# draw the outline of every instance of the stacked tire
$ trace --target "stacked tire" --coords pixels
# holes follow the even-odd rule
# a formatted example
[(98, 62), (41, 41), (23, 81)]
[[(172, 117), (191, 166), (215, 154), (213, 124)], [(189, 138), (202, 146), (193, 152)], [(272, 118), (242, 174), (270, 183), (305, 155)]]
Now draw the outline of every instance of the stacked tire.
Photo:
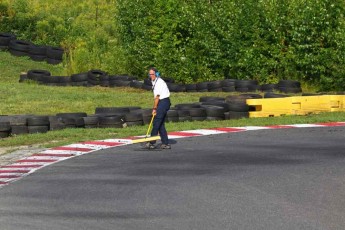
[(108, 84), (109, 86), (109, 83), (104, 83), (104, 81), (108, 82), (109, 81), (108, 74), (105, 72), (101, 70), (90, 70), (87, 76), (88, 86), (94, 86)]
[(45, 133), (49, 131), (49, 124), (50, 126), (49, 116), (33, 116), (27, 118), (28, 131), (30, 134), (37, 133)]
[(58, 47), (52, 47), (48, 46), (47, 48), (46, 46), (46, 61), (47, 63), (55, 65), (61, 63), (63, 59), (63, 55), (64, 51), (62, 48)]
[(60, 113), (56, 114), (56, 117), (63, 123), (65, 128), (80, 128), (85, 127), (85, 125), (84, 118), (87, 117), (87, 114), (83, 112), (78, 112), (80, 113)]
[(4, 121), (0, 121), (0, 138), (5, 138), (10, 136), (11, 131), (11, 127), (10, 122), (6, 121), (8, 122)]
[(0, 33), (0, 51), (7, 51), (9, 48), (10, 41), (16, 39), (16, 36), (12, 34), (6, 33)]
[(278, 90), (284, 93), (301, 93), (302, 91), (300, 82), (291, 80), (280, 80), (277, 85)]
[(31, 43), (29, 47), (28, 56), (29, 56), (31, 60), (36, 61), (46, 61), (47, 59), (47, 47), (45, 46), (38, 45), (32, 44)]
[(52, 75), (51, 74), (49, 71), (45, 70), (41, 70), (37, 69), (38, 70), (31, 70), (27, 72), (27, 79), (39, 82), (39, 83), (44, 81), (44, 79), (48, 78)]
[(84, 87), (88, 86), (88, 73), (87, 72), (83, 73), (75, 74), (71, 75), (71, 86), (84, 86)]
[(29, 54), (30, 46), (33, 44), (27, 41), (21, 40), (12, 39), (14, 40), (10, 40), (9, 45), (9, 52), (14, 56), (20, 57), (23, 56), (29, 56)]
[(111, 75), (113, 76), (109, 76), (109, 86), (112, 87), (130, 87), (132, 82), (138, 79), (136, 78), (131, 76), (125, 75)]

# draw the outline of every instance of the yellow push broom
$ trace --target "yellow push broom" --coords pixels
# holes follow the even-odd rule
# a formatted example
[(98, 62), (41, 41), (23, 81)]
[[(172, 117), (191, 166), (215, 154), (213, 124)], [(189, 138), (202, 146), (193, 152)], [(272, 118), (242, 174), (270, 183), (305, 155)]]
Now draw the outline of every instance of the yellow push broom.
[(148, 128), (146, 135), (144, 138), (136, 139), (132, 140), (132, 143), (136, 143), (147, 142), (157, 140), (161, 139), (160, 138), (160, 136), (156, 136), (150, 137), (148, 136), (153, 122), (155, 115), (153, 115), (151, 119), (151, 121)]

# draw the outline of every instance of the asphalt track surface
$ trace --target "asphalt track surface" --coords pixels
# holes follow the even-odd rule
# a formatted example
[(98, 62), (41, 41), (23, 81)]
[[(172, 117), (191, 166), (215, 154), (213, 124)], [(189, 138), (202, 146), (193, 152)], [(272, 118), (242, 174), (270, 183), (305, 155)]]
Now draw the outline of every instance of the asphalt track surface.
[(40, 170), (20, 180), (0, 189), (0, 230), (79, 229), (111, 229), (120, 230), (155, 229), (159, 230), (172, 229), (222, 230), (229, 229), (261, 229), (265, 230), (302, 229), (345, 229), (345, 127), (324, 127), (322, 128), (309, 128), (262, 130), (178, 139), (171, 150), (157, 151), (137, 151), (139, 144), (118, 147), (100, 151), (63, 161)]

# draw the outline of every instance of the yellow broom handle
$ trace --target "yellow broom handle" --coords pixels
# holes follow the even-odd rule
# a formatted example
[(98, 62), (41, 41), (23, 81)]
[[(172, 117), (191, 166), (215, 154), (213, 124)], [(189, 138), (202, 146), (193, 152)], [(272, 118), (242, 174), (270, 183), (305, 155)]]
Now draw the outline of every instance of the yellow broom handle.
[(147, 137), (151, 128), (153, 121), (153, 120), (155, 116), (154, 114), (151, 119), (151, 121), (148, 128), (146, 135), (146, 137)]

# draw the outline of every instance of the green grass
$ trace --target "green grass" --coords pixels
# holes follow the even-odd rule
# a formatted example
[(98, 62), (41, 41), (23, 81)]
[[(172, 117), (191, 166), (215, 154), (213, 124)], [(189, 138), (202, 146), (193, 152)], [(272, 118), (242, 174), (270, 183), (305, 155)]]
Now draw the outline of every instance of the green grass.
[[(39, 85), (35, 83), (18, 83), (20, 72), (26, 72), (31, 69), (42, 69), (49, 70), (54, 75), (65, 75), (65, 70), (62, 64), (55, 66), (47, 64), (43, 62), (34, 62), (25, 57), (18, 58), (12, 56), (6, 52), (0, 52), (0, 115), (26, 114), (49, 115), (53, 115), (64, 112), (85, 112), (92, 115), (97, 107), (134, 106), (140, 106), (143, 108), (152, 108), (153, 100), (152, 92), (129, 88), (81, 87), (55, 87)], [(27, 145), (39, 145), (43, 147), (50, 147), (90, 140), (97, 140), (111, 138), (119, 138), (137, 135), (142, 135), (146, 134), (148, 126), (139, 126), (120, 129), (67, 129), (56, 131), (50, 131), (44, 134), (31, 134), (14, 136), (0, 140), (0, 147), (13, 147)], [(262, 118), (255, 118), (235, 120), (216, 121), (168, 123), (167, 126), (168, 131), (188, 130), (194, 129), (218, 127), (237, 127), (251, 125), (266, 125), (287, 124), (310, 123), (338, 121), (344, 121), (344, 112), (334, 112), (314, 115), (302, 116), (293, 116)], [(172, 104), (197, 102), (201, 96), (217, 96), (224, 97), (230, 94), (225, 92), (210, 92), (206, 93), (171, 93)]]

